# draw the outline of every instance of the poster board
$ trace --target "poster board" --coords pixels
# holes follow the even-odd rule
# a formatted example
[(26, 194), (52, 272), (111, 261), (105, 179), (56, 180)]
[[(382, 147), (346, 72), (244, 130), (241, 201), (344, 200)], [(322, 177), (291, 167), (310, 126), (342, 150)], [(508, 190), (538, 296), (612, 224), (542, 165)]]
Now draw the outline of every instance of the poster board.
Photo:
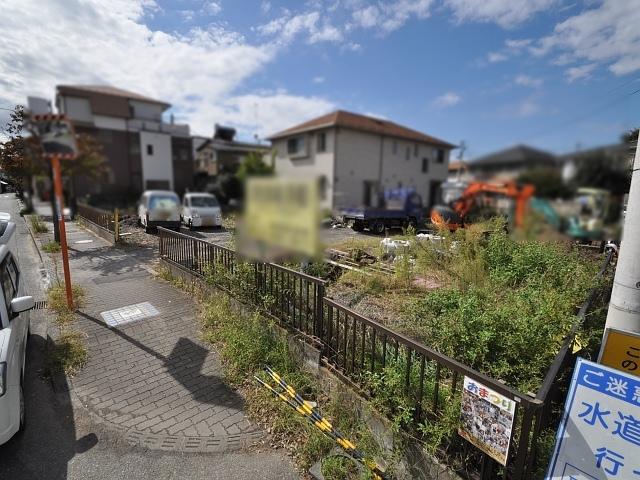
[(52, 115), (33, 115), (30, 120), (36, 127), (43, 151), (44, 158), (49, 158), (56, 156), (62, 159), (72, 159), (76, 157), (77, 152), (77, 148), (74, 129), (72, 123), (63, 115)]
[(511, 439), (516, 406), (515, 400), (506, 397), (492, 390), (479, 382), (465, 376), (463, 386), (461, 406), (461, 423), (458, 430), (459, 435), (503, 465), (507, 463)]

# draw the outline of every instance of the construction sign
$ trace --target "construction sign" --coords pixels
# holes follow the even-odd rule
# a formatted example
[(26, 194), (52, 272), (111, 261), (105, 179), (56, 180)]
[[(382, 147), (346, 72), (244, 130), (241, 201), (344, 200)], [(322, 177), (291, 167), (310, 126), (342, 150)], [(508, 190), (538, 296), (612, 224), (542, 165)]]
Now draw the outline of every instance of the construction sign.
[(77, 149), (75, 138), (75, 133), (71, 122), (63, 115), (57, 115), (49, 114), (47, 115), (32, 115), (31, 121), (37, 129), (41, 143), (45, 158), (50, 158), (56, 156), (61, 159), (72, 159), (76, 157)]
[(606, 329), (598, 362), (602, 364), (631, 374), (636, 376), (640, 376), (640, 334), (632, 332), (624, 331), (612, 328)]

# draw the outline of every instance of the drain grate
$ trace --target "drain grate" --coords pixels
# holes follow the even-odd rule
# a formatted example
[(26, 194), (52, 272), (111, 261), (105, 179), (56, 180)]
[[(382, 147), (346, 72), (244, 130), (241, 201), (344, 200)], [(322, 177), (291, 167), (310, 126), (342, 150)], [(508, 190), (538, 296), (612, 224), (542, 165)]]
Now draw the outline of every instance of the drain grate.
[(35, 301), (34, 309), (46, 309), (47, 307), (47, 301), (41, 300), (37, 301)]

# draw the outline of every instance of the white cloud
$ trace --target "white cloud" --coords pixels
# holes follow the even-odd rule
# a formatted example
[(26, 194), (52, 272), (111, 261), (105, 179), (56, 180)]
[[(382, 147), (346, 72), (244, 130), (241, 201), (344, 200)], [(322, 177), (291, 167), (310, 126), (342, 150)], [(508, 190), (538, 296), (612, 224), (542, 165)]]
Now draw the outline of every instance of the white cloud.
[(148, 0), (86, 0), (82, 2), (78, 0), (4, 0), (0, 28), (3, 33), (0, 43), (0, 106), (24, 103), (28, 94), (53, 98), (57, 84), (109, 84), (173, 103), (177, 120), (189, 122), (195, 133), (210, 134), (215, 122), (231, 121), (240, 127), (240, 133), (268, 132), (328, 110), (334, 106), (330, 101), (317, 97), (304, 97), (282, 92), (266, 92), (237, 95), (237, 88), (275, 58), (278, 51), (274, 44), (251, 45), (238, 33), (216, 26), (205, 29), (194, 29), (184, 34), (171, 34), (151, 29), (143, 23), (146, 15), (156, 6)]
[(325, 77), (321, 76), (317, 76), (313, 78), (313, 83), (318, 83), (316, 84), (324, 83), (325, 81)]
[(203, 6), (203, 11), (208, 14), (211, 15), (216, 15), (222, 11), (222, 7), (220, 3), (221, 2), (213, 1), (207, 1)]
[(268, 14), (272, 7), (272, 5), (270, 1), (263, 0), (261, 3), (261, 10), (263, 14)]
[(302, 14), (292, 15), (287, 10), (284, 15), (256, 28), (257, 32), (266, 37), (273, 37), (275, 42), (280, 45), (286, 45), (290, 43), (297, 37), (301, 35), (306, 36), (307, 42), (311, 44), (322, 42), (340, 42), (343, 38), (342, 32), (334, 26), (325, 22), (320, 22), (321, 15), (321, 11), (314, 11)]
[(597, 66), (595, 63), (591, 63), (575, 67), (572, 67), (566, 70), (565, 73), (567, 80), (571, 83), (577, 80), (581, 79), (588, 78)]
[(596, 7), (581, 12), (556, 25), (552, 34), (540, 40), (530, 49), (534, 55), (542, 56), (554, 50), (562, 52), (564, 61), (569, 58), (599, 64), (608, 64), (611, 71), (618, 76), (640, 70), (640, 7), (637, 0), (600, 0)]
[(516, 117), (528, 117), (540, 113), (541, 109), (540, 105), (538, 103), (534, 97), (527, 97), (521, 102), (516, 106), (515, 113)]
[(435, 99), (432, 103), (435, 107), (442, 108), (446, 108), (454, 106), (461, 101), (461, 97), (457, 93), (453, 92), (447, 92)]
[(514, 80), (517, 85), (528, 87), (537, 88), (541, 86), (543, 82), (542, 79), (529, 76), (527, 75), (521, 74), (516, 76)]
[(384, 3), (380, 2), (360, 8), (362, 2), (355, 2), (355, 6), (352, 15), (355, 24), (362, 28), (376, 28), (380, 30), (384, 33), (388, 33), (398, 29), (404, 25), (410, 18), (414, 16), (419, 19), (429, 18), (430, 10), (434, 0), (395, 0), (397, 1)]
[(487, 56), (487, 60), (491, 63), (496, 63), (505, 61), (509, 58), (506, 54), (499, 52), (490, 52)]
[(555, 0), (445, 0), (445, 4), (453, 10), (454, 15), (459, 22), (491, 22), (496, 23), (504, 28), (512, 28), (527, 20), (535, 14), (548, 9), (558, 2)]

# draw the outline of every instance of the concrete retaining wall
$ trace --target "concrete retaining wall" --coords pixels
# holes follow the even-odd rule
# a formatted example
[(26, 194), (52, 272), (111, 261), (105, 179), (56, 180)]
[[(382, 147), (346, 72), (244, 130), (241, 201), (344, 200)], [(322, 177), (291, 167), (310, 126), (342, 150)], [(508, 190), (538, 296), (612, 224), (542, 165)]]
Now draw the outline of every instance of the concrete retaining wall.
[(77, 219), (81, 225), (107, 241), (114, 246), (115, 242), (115, 234), (101, 226), (98, 225), (85, 218), (80, 215), (77, 215)]

